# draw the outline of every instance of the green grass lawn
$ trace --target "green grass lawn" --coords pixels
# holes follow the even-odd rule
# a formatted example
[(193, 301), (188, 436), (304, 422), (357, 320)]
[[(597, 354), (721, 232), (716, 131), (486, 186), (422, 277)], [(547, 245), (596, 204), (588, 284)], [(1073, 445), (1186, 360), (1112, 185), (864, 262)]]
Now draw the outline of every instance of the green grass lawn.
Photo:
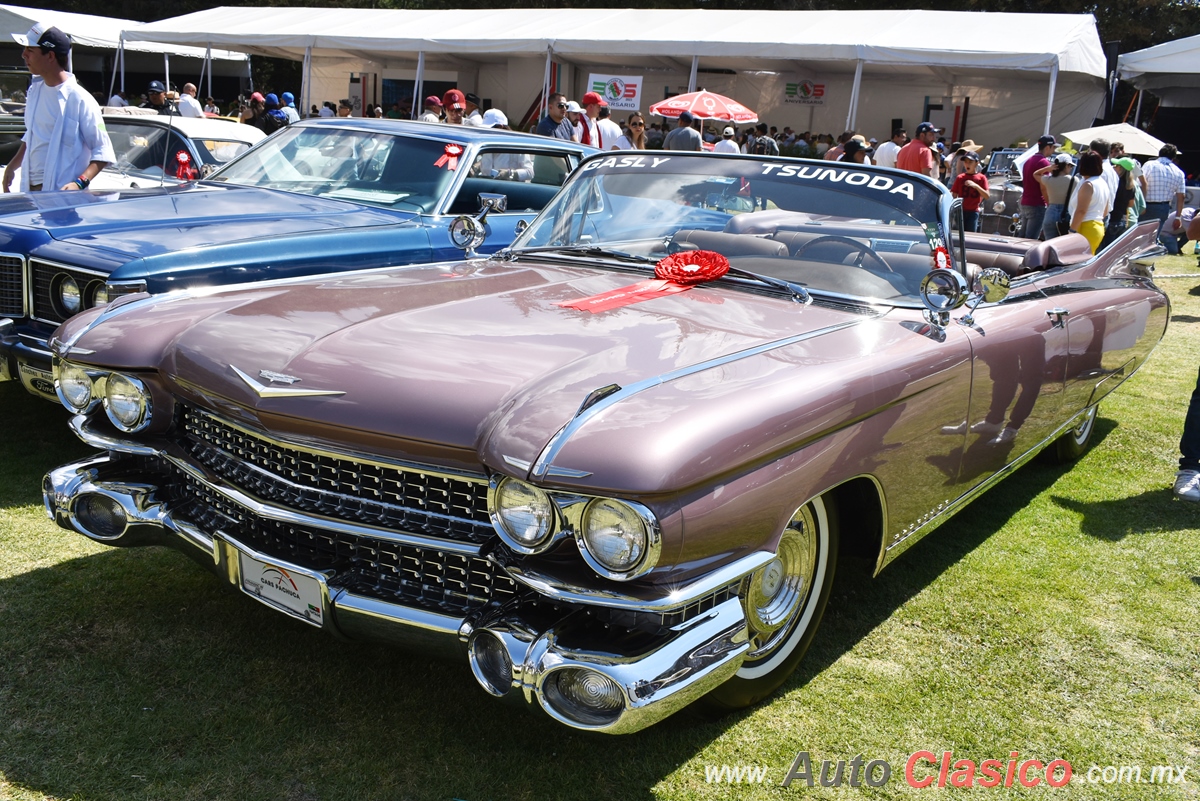
[[(901, 775), (910, 753), (952, 751), (955, 760), (1066, 759), (1077, 772), (1069, 787), (974, 789), (977, 798), (1200, 799), (1200, 506), (1174, 501), (1170, 492), (1183, 416), (1200, 362), (1200, 277), (1168, 277), (1199, 272), (1195, 255), (1162, 260), (1157, 271), (1174, 304), (1168, 335), (1144, 369), (1102, 405), (1094, 449), (1070, 469), (1033, 462), (978, 500), (871, 581), (850, 559), (843, 563), (823, 625), (802, 668), (777, 695), (754, 709), (714, 721), (689, 710), (637, 735), (616, 738), (579, 733), (486, 696), (463, 662), (437, 662), (381, 646), (339, 642), (250, 601), (177, 552), (161, 548), (107, 549), (51, 525), (40, 506), (40, 478), (46, 470), (87, 452), (67, 431), (65, 413), (8, 383), (0, 390), (0, 799), (326, 800), (463, 799), (921, 798), (963, 791), (908, 788)], [(800, 750), (820, 760), (887, 760), (891, 781), (878, 789), (780, 786)], [(1144, 784), (1079, 782), (1090, 767), (1140, 765)], [(705, 768), (765, 766), (761, 784), (709, 783)], [(1185, 784), (1146, 784), (1155, 765), (1187, 766)]]

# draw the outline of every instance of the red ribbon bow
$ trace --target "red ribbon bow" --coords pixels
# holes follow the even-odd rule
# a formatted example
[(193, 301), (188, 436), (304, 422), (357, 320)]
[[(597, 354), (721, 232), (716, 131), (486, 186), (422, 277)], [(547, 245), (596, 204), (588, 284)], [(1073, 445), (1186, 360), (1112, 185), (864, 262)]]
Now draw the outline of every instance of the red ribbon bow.
[(688, 290), (698, 284), (719, 278), (729, 271), (729, 262), (723, 255), (711, 251), (698, 250), (677, 253), (660, 260), (656, 265), (655, 272), (656, 278), (581, 299), (559, 302), (559, 306), (596, 313)]
[(434, 167), (445, 167), (452, 171), (457, 170), (459, 156), (463, 153), (463, 146), (456, 144), (446, 144), (444, 148), (444, 152), (440, 158), (434, 162)]
[(191, 157), (186, 151), (180, 150), (175, 155), (176, 165), (176, 178), (184, 181), (193, 180), (199, 177), (198, 172), (195, 167), (191, 165)]

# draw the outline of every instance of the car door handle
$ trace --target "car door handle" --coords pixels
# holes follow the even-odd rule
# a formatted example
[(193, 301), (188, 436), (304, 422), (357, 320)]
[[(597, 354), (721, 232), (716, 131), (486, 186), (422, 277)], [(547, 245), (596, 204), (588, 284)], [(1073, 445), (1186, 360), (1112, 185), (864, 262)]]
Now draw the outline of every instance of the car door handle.
[(1052, 327), (1065, 327), (1066, 319), (1070, 313), (1068, 309), (1057, 307), (1046, 311), (1047, 316), (1051, 319)]

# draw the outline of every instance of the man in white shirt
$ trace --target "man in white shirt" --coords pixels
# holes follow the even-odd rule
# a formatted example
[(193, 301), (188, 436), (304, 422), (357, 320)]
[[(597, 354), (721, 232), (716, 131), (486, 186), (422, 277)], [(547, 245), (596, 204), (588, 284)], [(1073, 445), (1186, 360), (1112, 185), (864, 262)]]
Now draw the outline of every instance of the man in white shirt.
[(616, 143), (624, 135), (620, 125), (610, 118), (611, 111), (606, 105), (599, 108), (597, 124), (604, 146), (607, 150), (618, 149)]
[[(1182, 229), (1182, 216), (1186, 195), (1185, 173), (1173, 162), (1179, 151), (1173, 144), (1165, 144), (1159, 151), (1159, 157), (1143, 165), (1143, 173), (1147, 181), (1148, 189), (1145, 195), (1146, 207), (1139, 220), (1156, 219), (1160, 221), (1159, 231), (1161, 240), (1171, 255), (1176, 255), (1179, 251), (1177, 235)], [(1166, 221), (1170, 216), (1172, 204), (1176, 212), (1171, 230), (1164, 231)]]
[(485, 127), (483, 121), (480, 109), (481, 100), (478, 95), (469, 92), (464, 94), (466, 108), (462, 124), (473, 127)]
[(114, 92), (106, 104), (111, 107), (127, 107), (129, 104), (125, 97), (125, 91), (119, 90)]
[(740, 152), (738, 145), (734, 140), (735, 132), (734, 128), (728, 126), (724, 128), (722, 139), (716, 142), (713, 148), (713, 152), (722, 153), (732, 153), (736, 154)]
[(898, 152), (907, 142), (908, 137), (905, 130), (897, 127), (893, 130), (892, 139), (878, 146), (875, 151), (875, 163), (879, 166), (894, 168)]
[(287, 118), (289, 125), (300, 121), (300, 116), (296, 108), (294, 94), (286, 91), (281, 94), (281, 104), (280, 109)]
[(194, 84), (186, 83), (183, 87), (177, 105), (180, 112), (181, 116), (199, 118), (204, 117), (204, 112), (199, 102), (196, 98), (197, 88)]
[(89, 92), (80, 87), (72, 74), (66, 71), (71, 45), (70, 39), (57, 28), (38, 23), (25, 35), (11, 34), (23, 46), (22, 57), (33, 78), (28, 91), (25, 113), (26, 132), (17, 152), (3, 171), (3, 192), (10, 192), (16, 169), (22, 167), (20, 192), (86, 189), (93, 178), (108, 164), (117, 160), (104, 124), (99, 105)]

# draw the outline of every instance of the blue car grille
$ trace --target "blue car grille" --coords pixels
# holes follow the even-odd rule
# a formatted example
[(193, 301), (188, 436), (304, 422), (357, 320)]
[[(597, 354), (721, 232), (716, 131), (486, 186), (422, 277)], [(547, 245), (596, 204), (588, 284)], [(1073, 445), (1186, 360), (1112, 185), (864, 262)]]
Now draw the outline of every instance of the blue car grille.
[(259, 499), (302, 512), (461, 542), (482, 543), (494, 536), (487, 505), (487, 481), (482, 477), (454, 476), (413, 466), (391, 466), (303, 449), (292, 444), (279, 443), (232, 426), (203, 411), (184, 406), (181, 418), (185, 449), (194, 460), (230, 484)]
[(89, 272), (31, 259), (30, 263), (33, 280), (33, 303), (32, 316), (37, 319), (54, 323), (61, 323), (72, 315), (63, 308), (58, 298), (57, 279), (61, 276), (69, 276), (75, 280), (81, 295), (81, 310), (92, 307), (96, 291), (105, 284), (105, 277)]
[(18, 317), (24, 315), (24, 305), (23, 258), (12, 256), (0, 256), (0, 315)]

